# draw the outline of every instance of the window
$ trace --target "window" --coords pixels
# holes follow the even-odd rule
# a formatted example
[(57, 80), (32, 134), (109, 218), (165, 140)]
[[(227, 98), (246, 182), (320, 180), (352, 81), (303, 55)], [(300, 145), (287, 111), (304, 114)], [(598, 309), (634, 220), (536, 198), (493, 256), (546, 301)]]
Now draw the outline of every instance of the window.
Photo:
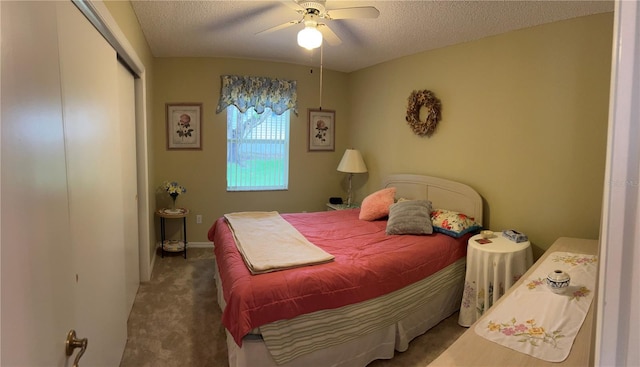
[(290, 109), (297, 115), (297, 82), (293, 80), (285, 80), (256, 76), (221, 75), (221, 91), (216, 113), (227, 112), (227, 191), (247, 191), (284, 190), (288, 189)]
[(276, 115), (269, 107), (261, 114), (256, 113), (255, 108), (250, 108), (244, 113), (240, 112), (233, 104), (226, 108), (227, 114), (227, 191), (288, 190), (289, 143), (289, 134), (290, 114), (288, 110), (280, 115)]

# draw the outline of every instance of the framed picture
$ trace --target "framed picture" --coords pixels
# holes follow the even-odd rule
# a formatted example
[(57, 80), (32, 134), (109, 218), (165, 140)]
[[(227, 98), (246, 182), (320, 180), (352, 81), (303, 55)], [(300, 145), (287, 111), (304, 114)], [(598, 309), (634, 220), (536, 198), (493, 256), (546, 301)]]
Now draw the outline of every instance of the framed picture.
[(308, 109), (308, 151), (335, 151), (335, 111), (329, 110), (320, 110)]
[(182, 150), (186, 149), (197, 150), (201, 150), (201, 125), (202, 103), (166, 103), (166, 110), (167, 144), (167, 149), (172, 150)]

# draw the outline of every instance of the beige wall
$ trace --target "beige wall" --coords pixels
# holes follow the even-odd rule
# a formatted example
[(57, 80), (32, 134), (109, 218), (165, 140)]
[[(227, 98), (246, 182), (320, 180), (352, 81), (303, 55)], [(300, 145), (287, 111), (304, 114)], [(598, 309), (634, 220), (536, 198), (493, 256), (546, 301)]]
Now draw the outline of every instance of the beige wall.
[[(328, 197), (344, 194), (339, 184), (343, 176), (335, 170), (347, 144), (346, 137), (349, 94), (346, 74), (324, 71), (322, 108), (336, 111), (336, 152), (307, 152), (307, 108), (319, 108), (319, 69), (295, 65), (232, 59), (196, 58), (157, 58), (156, 62), (155, 75), (153, 135), (156, 172), (151, 181), (159, 185), (166, 180), (175, 180), (187, 188), (187, 193), (178, 198), (178, 205), (189, 208), (192, 214), (187, 221), (189, 241), (198, 242), (207, 241), (207, 231), (214, 221), (225, 213), (236, 211), (259, 210), (276, 210), (282, 212), (291, 212), (324, 210)], [(291, 114), (289, 186), (288, 191), (262, 192), (226, 192), (226, 112), (215, 114), (220, 92), (220, 75), (226, 74), (264, 76), (297, 81), (299, 115)], [(195, 151), (166, 150), (166, 132), (165, 103), (196, 102), (203, 104), (202, 119), (202, 150)], [(156, 197), (158, 207), (169, 205), (169, 198), (160, 192)], [(196, 224), (195, 217), (198, 213), (203, 216), (203, 224)]]
[[(353, 176), (357, 201), (378, 188), (384, 175), (406, 172), (439, 176), (465, 182), (478, 190), (485, 200), (485, 224), (495, 230), (514, 228), (528, 233), (538, 257), (559, 236), (598, 238), (604, 172), (613, 17), (612, 13), (584, 17), (522, 30), (406, 57), (349, 74), (325, 71), (323, 108), (336, 110), (336, 152), (307, 152), (307, 108), (318, 108), (318, 69), (294, 65), (243, 60), (202, 58), (150, 59), (129, 3), (107, 2), (108, 7), (137, 51), (143, 50), (144, 63), (153, 66), (149, 128), (150, 152), (150, 186), (155, 187), (165, 180), (176, 180), (187, 187), (188, 193), (179, 199), (179, 204), (189, 208), (193, 214), (188, 221), (189, 241), (206, 242), (206, 232), (213, 221), (226, 212), (241, 210), (278, 210), (282, 212), (323, 210), (328, 196), (346, 196), (346, 177), (335, 169), (346, 147), (360, 148), (369, 168), (369, 174)], [(215, 114), (222, 74), (258, 75), (298, 80), (299, 116), (292, 115), (290, 158), (290, 189), (282, 192), (228, 193), (225, 188), (226, 113)], [(165, 106), (166, 102), (203, 102), (203, 149), (199, 151), (166, 151)], [(434, 135), (429, 138), (415, 136), (405, 122), (407, 97), (415, 89), (431, 89), (442, 101), (443, 117)], [(168, 204), (166, 196), (159, 195), (154, 199), (158, 207)], [(203, 224), (195, 224), (195, 214), (203, 214)]]
[[(177, 59), (154, 58), (148, 46), (129, 2), (105, 1), (106, 6), (141, 59), (147, 71), (147, 107), (149, 150), (149, 174), (150, 190), (153, 194), (163, 180), (176, 180), (188, 188), (187, 194), (179, 198), (178, 205), (189, 208), (193, 214), (187, 220), (189, 242), (207, 242), (206, 232), (215, 219), (227, 212), (242, 210), (277, 210), (285, 212), (323, 210), (328, 197), (344, 195), (344, 176), (335, 170), (347, 145), (346, 137), (348, 108), (348, 87), (345, 74), (324, 70), (322, 108), (336, 111), (336, 133), (335, 152), (307, 152), (307, 108), (320, 108), (319, 87), (319, 68), (276, 63), (229, 59), (189, 58)], [(279, 192), (227, 193), (225, 177), (226, 141), (226, 113), (215, 114), (220, 88), (220, 76), (224, 74), (256, 75), (298, 80), (298, 116), (291, 115), (290, 167), (289, 190)], [(166, 151), (165, 104), (170, 102), (203, 102), (203, 149), (199, 151)], [(169, 205), (168, 196), (157, 193), (151, 200), (152, 209)], [(154, 243), (159, 236), (158, 219), (153, 217), (155, 230), (151, 237)], [(168, 235), (175, 235), (179, 228), (175, 223), (168, 223)], [(203, 224), (197, 224), (194, 217), (198, 214), (203, 215)]]
[[(598, 238), (604, 175), (613, 20), (611, 12), (521, 30), (399, 59), (350, 74), (350, 122), (348, 134), (351, 145), (361, 150), (370, 171), (368, 177), (359, 177), (358, 200), (379, 186), (383, 176), (394, 173), (418, 173), (458, 180), (476, 188), (485, 200), (485, 225), (495, 230), (514, 228), (528, 234), (538, 256), (560, 236)], [(415, 136), (405, 122), (407, 98), (413, 90), (431, 89), (442, 102), (442, 119), (431, 138)]]

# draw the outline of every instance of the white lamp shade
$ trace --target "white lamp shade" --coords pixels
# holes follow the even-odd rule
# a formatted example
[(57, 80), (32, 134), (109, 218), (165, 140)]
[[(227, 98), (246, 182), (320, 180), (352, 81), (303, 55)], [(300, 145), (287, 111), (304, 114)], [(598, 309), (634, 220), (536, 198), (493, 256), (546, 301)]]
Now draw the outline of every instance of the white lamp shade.
[(338, 171), (348, 173), (363, 173), (367, 172), (367, 168), (361, 154), (358, 150), (352, 149), (347, 149), (344, 154), (341, 160), (337, 169)]
[(321, 46), (323, 40), (322, 33), (315, 27), (306, 27), (300, 31), (297, 36), (297, 40), (298, 44), (302, 47), (310, 50)]

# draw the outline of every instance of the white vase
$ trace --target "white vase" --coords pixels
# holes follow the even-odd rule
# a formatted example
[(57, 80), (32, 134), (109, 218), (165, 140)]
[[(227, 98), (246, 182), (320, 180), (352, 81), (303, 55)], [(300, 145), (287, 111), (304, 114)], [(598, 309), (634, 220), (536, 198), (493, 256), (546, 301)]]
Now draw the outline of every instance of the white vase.
[(172, 205), (171, 209), (175, 211), (177, 209), (176, 206), (176, 200), (178, 196), (178, 194), (173, 193), (169, 195), (172, 199)]
[(550, 272), (547, 277), (546, 282), (550, 290), (557, 294), (561, 294), (565, 292), (569, 286), (570, 282), (570, 275), (562, 270), (555, 270)]

